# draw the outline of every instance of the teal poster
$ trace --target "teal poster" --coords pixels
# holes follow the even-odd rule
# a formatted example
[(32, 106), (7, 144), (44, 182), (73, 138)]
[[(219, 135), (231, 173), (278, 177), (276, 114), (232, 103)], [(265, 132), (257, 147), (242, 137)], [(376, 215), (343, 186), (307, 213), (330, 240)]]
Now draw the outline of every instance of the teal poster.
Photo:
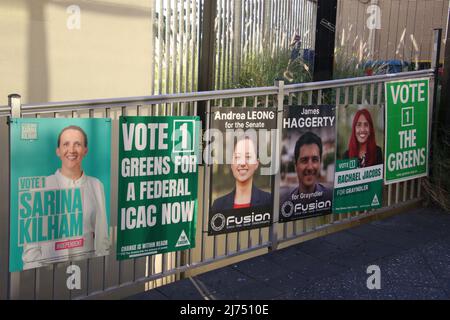
[(110, 198), (110, 157), (111, 119), (39, 118), (12, 118), (10, 125), (11, 166), (10, 187), (10, 271), (13, 272), (50, 265), (57, 262), (80, 260), (109, 254), (110, 242), (109, 236)]
[(335, 177), (333, 213), (345, 213), (380, 208), (382, 204), (383, 184), (384, 124), (383, 105), (346, 105), (338, 108), (338, 116), (337, 155)]
[(195, 247), (195, 238), (197, 215), (198, 166), (199, 154), (200, 124), (199, 117), (180, 116), (180, 117), (150, 116), (146, 117), (120, 117), (119, 128), (118, 232), (117, 237), (117, 259), (121, 260), (162, 253), (189, 249)]

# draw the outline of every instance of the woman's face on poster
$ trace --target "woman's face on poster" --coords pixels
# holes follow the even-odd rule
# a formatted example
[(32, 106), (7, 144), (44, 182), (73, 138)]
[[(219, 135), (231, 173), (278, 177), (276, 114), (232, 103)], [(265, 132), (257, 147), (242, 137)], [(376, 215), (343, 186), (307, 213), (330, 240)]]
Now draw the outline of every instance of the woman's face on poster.
[(356, 124), (355, 131), (356, 138), (359, 144), (363, 144), (367, 142), (370, 135), (370, 125), (368, 121), (365, 116), (361, 114), (358, 119)]
[(84, 157), (87, 153), (87, 148), (85, 145), (84, 136), (80, 131), (73, 129), (68, 129), (63, 132), (60, 138), (60, 144), (57, 149), (56, 152), (62, 163), (62, 167), (68, 169), (81, 168), (81, 164)]
[(233, 160), (231, 166), (232, 173), (235, 179), (240, 182), (244, 182), (251, 178), (259, 166), (259, 162), (257, 158), (256, 151), (255, 147), (251, 139), (244, 139), (237, 142), (235, 148), (234, 147)]

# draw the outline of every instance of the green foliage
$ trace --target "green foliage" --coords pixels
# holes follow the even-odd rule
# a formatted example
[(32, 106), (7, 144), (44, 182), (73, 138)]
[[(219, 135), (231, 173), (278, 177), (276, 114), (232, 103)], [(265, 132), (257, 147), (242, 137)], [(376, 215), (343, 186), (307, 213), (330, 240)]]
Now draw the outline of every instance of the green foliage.
[[(370, 60), (364, 59), (360, 60), (357, 56), (353, 55), (350, 56), (342, 51), (342, 49), (337, 48), (335, 52), (335, 62), (334, 66), (333, 75), (334, 79), (340, 79), (366, 76), (366, 69), (365, 65)], [(388, 68), (388, 63), (379, 63), (371, 66), (369, 69), (371, 69), (373, 75), (380, 74), (384, 74)]]
[(339, 49), (336, 49), (335, 56), (334, 68), (333, 73), (333, 77), (336, 79), (359, 77), (364, 76), (364, 67), (363, 69), (364, 62), (360, 62), (358, 58), (352, 55), (350, 57), (343, 52)]
[(295, 83), (308, 82), (312, 80), (311, 72), (309, 72), (310, 68), (300, 57), (290, 63), (290, 50), (285, 49), (279, 51), (273, 55), (267, 51), (249, 56), (245, 59), (238, 77), (238, 81), (233, 85), (236, 88), (272, 86), (276, 79), (282, 79), (287, 83)]
[(447, 175), (450, 171), (450, 130), (445, 130), (440, 127), (433, 136), (432, 147), (432, 159), (430, 177), (424, 180), (425, 193), (434, 204), (449, 212), (450, 212), (450, 180)]

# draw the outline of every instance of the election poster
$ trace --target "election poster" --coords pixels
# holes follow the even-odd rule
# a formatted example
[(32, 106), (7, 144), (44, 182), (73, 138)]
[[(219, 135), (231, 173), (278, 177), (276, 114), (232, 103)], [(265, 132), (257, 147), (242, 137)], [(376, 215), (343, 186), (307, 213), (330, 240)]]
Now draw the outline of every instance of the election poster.
[(338, 107), (338, 120), (336, 162), (333, 209), (333, 213), (344, 213), (374, 209), (382, 206), (384, 152), (383, 148), (384, 138), (384, 117), (382, 105), (346, 105)]
[(280, 209), (279, 221), (283, 222), (319, 216), (331, 213), (332, 209), (335, 162), (336, 120), (336, 107), (329, 105), (313, 105), (309, 106), (289, 106), (284, 110), (281, 152)]
[(272, 178), (275, 172), (272, 149), (276, 134), (276, 128), (277, 110), (273, 108), (228, 108), (212, 107), (210, 117), (210, 128), (208, 134), (211, 142), (206, 148), (206, 152), (210, 155), (212, 167), (208, 233), (210, 235), (221, 234), (266, 227), (272, 223), (273, 209)]
[(59, 262), (85, 259), (109, 254), (110, 244), (109, 234), (110, 216), (110, 151), (111, 119), (39, 118), (12, 118), (10, 125), (11, 152), (10, 157), (11, 168), (10, 185), (11, 194), (10, 199), (11, 206), (10, 219), (10, 271), (12, 272), (50, 265)]
[(416, 79), (390, 82), (385, 83), (386, 107), (386, 133), (385, 144), (386, 148), (385, 155), (385, 183), (389, 184), (408, 180), (420, 177), (427, 176), (428, 172), (429, 125), (429, 79)]
[(194, 248), (198, 204), (197, 199), (200, 121), (198, 117), (181, 116), (177, 117), (167, 116), (153, 116), (131, 117), (124, 116), (119, 119), (119, 151), (118, 214), (117, 259), (122, 260), (150, 255)]

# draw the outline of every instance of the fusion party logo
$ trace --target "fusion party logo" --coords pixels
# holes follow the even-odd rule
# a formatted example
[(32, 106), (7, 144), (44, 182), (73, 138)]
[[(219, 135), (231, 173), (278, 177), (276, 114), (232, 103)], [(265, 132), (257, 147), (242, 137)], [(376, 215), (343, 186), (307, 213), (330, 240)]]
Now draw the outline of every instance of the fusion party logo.
[(255, 226), (263, 227), (267, 226), (271, 223), (272, 219), (271, 213), (267, 211), (259, 213), (254, 212), (247, 214), (243, 211), (233, 213), (227, 212), (227, 218), (224, 214), (220, 213), (215, 214), (211, 219), (210, 224), (211, 229), (217, 234), (221, 233), (225, 233), (231, 231), (243, 230), (247, 230)]
[(210, 223), (213, 230), (217, 232), (221, 231), (224, 228), (226, 220), (224, 215), (220, 213), (218, 213), (213, 216)]

